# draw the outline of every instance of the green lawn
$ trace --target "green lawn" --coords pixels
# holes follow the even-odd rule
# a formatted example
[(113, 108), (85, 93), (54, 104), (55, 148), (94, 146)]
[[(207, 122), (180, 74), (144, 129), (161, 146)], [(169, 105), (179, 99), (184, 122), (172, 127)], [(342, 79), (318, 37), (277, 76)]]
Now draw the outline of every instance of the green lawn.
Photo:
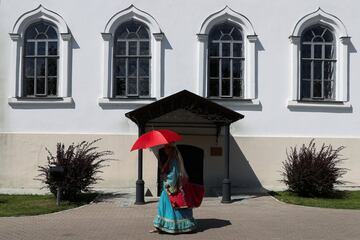
[(56, 206), (56, 198), (52, 195), (12, 195), (0, 194), (0, 217), (13, 216), (23, 216), (36, 215), (50, 213), (64, 210), (69, 209), (90, 203), (97, 195), (96, 193), (88, 193), (84, 194), (80, 194), (76, 202), (62, 201), (59, 207)]
[(279, 192), (271, 192), (270, 194), (279, 200), (287, 203), (306, 206), (326, 208), (349, 209), (360, 209), (360, 191), (337, 191), (332, 198), (314, 198), (300, 197), (293, 193), (288, 191), (283, 191)]

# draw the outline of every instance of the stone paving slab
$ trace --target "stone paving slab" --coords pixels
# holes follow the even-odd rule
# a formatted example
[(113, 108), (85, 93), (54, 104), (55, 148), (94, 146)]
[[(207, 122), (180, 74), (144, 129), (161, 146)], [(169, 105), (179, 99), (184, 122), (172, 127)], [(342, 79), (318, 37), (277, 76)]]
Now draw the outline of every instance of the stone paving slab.
[(206, 198), (200, 208), (194, 210), (194, 215), (198, 223), (198, 232), (190, 234), (175, 235), (147, 233), (152, 227), (152, 220), (156, 213), (156, 199), (146, 199), (151, 202), (144, 205), (134, 205), (132, 198), (120, 195), (111, 197), (103, 198), (92, 204), (78, 208), (56, 213), (29, 217), (8, 217), (0, 218), (0, 240), (11, 240), (66, 240), (70, 239), (83, 240), (102, 239), (100, 240), (155, 239), (232, 239), (277, 239), (296, 240), (300, 239), (329, 240), (333, 239), (360, 240), (360, 210), (343, 210), (312, 208), (285, 204), (277, 201), (269, 196), (256, 197), (252, 196), (237, 197), (232, 204), (221, 204), (219, 198)]

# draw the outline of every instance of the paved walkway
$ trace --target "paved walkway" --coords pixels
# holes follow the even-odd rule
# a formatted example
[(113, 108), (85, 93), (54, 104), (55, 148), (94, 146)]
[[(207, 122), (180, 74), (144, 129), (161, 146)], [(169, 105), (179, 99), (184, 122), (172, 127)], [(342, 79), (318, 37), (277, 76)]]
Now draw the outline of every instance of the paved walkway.
[(294, 239), (319, 240), (323, 239), (360, 240), (360, 210), (336, 210), (305, 207), (283, 204), (268, 196), (235, 200), (232, 204), (221, 204), (217, 198), (206, 198), (200, 208), (194, 210), (194, 216), (198, 222), (198, 232), (192, 234), (174, 235), (147, 233), (152, 226), (152, 220), (156, 212), (156, 204), (155, 200), (142, 206), (134, 206), (131, 198), (120, 195), (115, 198), (108, 198), (96, 203), (75, 209), (57, 213), (30, 217), (14, 217), (0, 218), (0, 239), (9, 240), (15, 239), (42, 240), (73, 239), (90, 240), (94, 239), (109, 240), (114, 239), (118, 240), (135, 239), (143, 240), (150, 239), (218, 239), (281, 239), (290, 240)]

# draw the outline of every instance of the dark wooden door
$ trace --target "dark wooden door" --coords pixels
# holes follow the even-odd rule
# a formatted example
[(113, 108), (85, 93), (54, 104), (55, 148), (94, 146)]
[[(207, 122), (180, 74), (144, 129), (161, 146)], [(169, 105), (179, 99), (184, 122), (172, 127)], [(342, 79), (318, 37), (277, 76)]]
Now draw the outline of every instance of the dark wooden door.
[[(185, 145), (181, 144), (183, 145), (176, 145), (179, 150), (183, 158), (184, 162), (185, 168), (189, 177), (189, 181), (195, 183), (204, 185), (203, 184), (203, 170), (204, 152), (202, 149), (195, 146), (189, 145)], [(162, 189), (162, 183), (160, 175), (161, 175), (160, 170), (160, 168), (158, 168), (158, 172), (157, 176), (158, 182), (158, 196), (160, 196)], [(162, 165), (166, 160), (166, 155), (163, 148), (162, 148), (160, 149), (159, 150), (159, 161), (160, 161)]]

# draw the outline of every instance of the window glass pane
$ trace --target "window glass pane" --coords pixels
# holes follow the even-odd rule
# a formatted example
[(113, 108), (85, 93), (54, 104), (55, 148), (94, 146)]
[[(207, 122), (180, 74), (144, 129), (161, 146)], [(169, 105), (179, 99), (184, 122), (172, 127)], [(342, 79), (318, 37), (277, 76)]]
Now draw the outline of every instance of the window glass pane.
[(31, 55), (29, 56), (35, 55), (35, 43), (33, 42), (26, 42), (25, 49), (25, 53), (27, 56)]
[(137, 34), (138, 33), (129, 33), (127, 37), (127, 39), (138, 39), (139, 38)]
[(230, 79), (227, 79), (223, 78), (222, 81), (221, 92), (222, 96), (229, 96), (230, 94)]
[(314, 37), (314, 36), (311, 30), (307, 30), (303, 35), (302, 33), (301, 40), (303, 42), (311, 42), (313, 37)]
[(37, 76), (45, 76), (45, 58), (37, 58), (36, 61), (37, 66), (36, 73)]
[(209, 35), (209, 39), (210, 41), (213, 40), (219, 40), (221, 36), (221, 32), (220, 30), (221, 26), (220, 25), (216, 25), (218, 26), (213, 27)]
[(57, 55), (57, 42), (48, 42), (48, 55)]
[(116, 42), (115, 55), (119, 55), (122, 56), (126, 55), (126, 42), (124, 41), (118, 41)]
[(313, 97), (316, 98), (321, 98), (322, 96), (322, 82), (320, 81), (314, 81), (313, 84)]
[(117, 39), (127, 39), (128, 33), (124, 28), (123, 31), (118, 31), (117, 33), (117, 37), (118, 35)]
[(25, 37), (27, 39), (35, 39), (37, 35), (37, 33), (35, 29), (35, 26), (34, 25), (30, 27), (26, 30)]
[(55, 58), (48, 58), (48, 76), (57, 76), (57, 59)]
[(219, 96), (219, 79), (210, 79), (209, 92), (209, 96)]
[(313, 74), (314, 77), (312, 78), (320, 80), (322, 79), (322, 61), (314, 61), (314, 74), (313, 72), (314, 76)]
[(34, 77), (34, 58), (25, 58), (25, 77)]
[(137, 21), (131, 20), (126, 23), (125, 24), (125, 25), (129, 32), (137, 32), (138, 29), (140, 25)]
[(210, 77), (219, 77), (219, 59), (210, 59)]
[(145, 77), (144, 76), (148, 77), (149, 75), (149, 59), (145, 58), (146, 59), (142, 58), (144, 59), (139, 58), (139, 76)]
[(226, 22), (220, 25), (220, 29), (223, 34), (229, 34), (234, 27), (233, 26), (233, 25), (228, 22)]
[(322, 37), (316, 36), (318, 37), (314, 37), (312, 41), (315, 42), (319, 42), (320, 43), (324, 42), (324, 39)]
[(330, 61), (324, 61), (324, 79), (328, 79), (333, 80), (334, 78), (334, 63)]
[(129, 51), (128, 55), (137, 55), (137, 42), (129, 42)]
[(234, 43), (233, 46), (233, 56), (236, 57), (242, 57), (242, 43)]
[(115, 58), (114, 65), (114, 75), (115, 77), (120, 76), (125, 77), (126, 73), (126, 62), (125, 58)]
[(236, 78), (242, 78), (242, 65), (241, 67), (242, 60), (238, 59), (233, 59), (233, 77)]
[(140, 55), (149, 55), (149, 42), (140, 42)]
[(38, 76), (36, 84), (36, 94), (46, 94), (45, 91), (45, 78), (41, 77), (40, 79)]
[(137, 59), (135, 58), (128, 58), (128, 76), (131, 77), (136, 77), (137, 75)]
[(229, 78), (230, 76), (230, 59), (222, 59), (222, 77)]
[(327, 99), (332, 99), (333, 97), (333, 81), (324, 81), (324, 98)]
[(45, 42), (38, 42), (37, 45), (37, 55), (45, 55), (46, 48), (45, 46)]
[(25, 78), (24, 81), (24, 96), (33, 96), (34, 94), (34, 78)]
[(57, 78), (50, 77), (52, 78), (48, 78), (48, 93), (46, 94), (50, 95), (55, 96), (57, 95)]
[(222, 43), (222, 56), (230, 56), (230, 43)]
[(52, 26), (50, 26), (47, 31), (46, 34), (49, 40), (50, 39), (57, 39), (57, 34), (55, 30)]
[(149, 96), (149, 78), (140, 78), (139, 81), (139, 86), (140, 96)]
[(321, 26), (320, 25), (312, 27), (312, 29), (311, 29), (316, 36), (321, 36), (323, 33), (325, 29)]
[(311, 60), (302, 60), (301, 63), (301, 78), (304, 79), (311, 79)]
[(37, 39), (47, 39), (47, 35), (45, 34), (38, 34), (36, 38)]
[(239, 29), (235, 27), (231, 35), (232, 36), (234, 40), (242, 40), (242, 35), (240, 29)]
[(332, 42), (333, 40), (333, 36), (332, 32), (328, 29), (327, 29), (324, 34), (323, 37), (324, 38), (326, 42)]
[(237, 78), (234, 78), (233, 81), (233, 96), (236, 97), (240, 97), (241, 95), (241, 80)]
[(314, 58), (322, 58), (322, 45), (314, 45)]
[(149, 34), (145, 27), (143, 25), (138, 32), (139, 38), (142, 39), (149, 39)]
[(331, 45), (325, 45), (325, 58), (329, 59), (333, 59), (334, 57), (334, 47)]
[(311, 82), (310, 81), (306, 81), (302, 80), (301, 83), (301, 98), (310, 98), (310, 86)]
[(128, 95), (137, 95), (137, 79), (135, 78), (128, 78)]
[(301, 58), (311, 58), (311, 45), (309, 44), (303, 44), (301, 47)]
[(219, 56), (219, 43), (210, 43), (210, 49), (209, 53), (210, 51), (210, 56)]
[(125, 78), (118, 78), (116, 79), (115, 90), (115, 95), (118, 96), (125, 96), (126, 94), (126, 83)]
[(49, 25), (43, 22), (39, 22), (38, 24), (37, 22), (35, 26), (37, 30), (39, 33), (45, 33), (46, 29), (47, 31), (48, 26)]
[(225, 36), (224, 34), (221, 38), (221, 40), (225, 40), (229, 41), (233, 40), (232, 36), (227, 34)]

